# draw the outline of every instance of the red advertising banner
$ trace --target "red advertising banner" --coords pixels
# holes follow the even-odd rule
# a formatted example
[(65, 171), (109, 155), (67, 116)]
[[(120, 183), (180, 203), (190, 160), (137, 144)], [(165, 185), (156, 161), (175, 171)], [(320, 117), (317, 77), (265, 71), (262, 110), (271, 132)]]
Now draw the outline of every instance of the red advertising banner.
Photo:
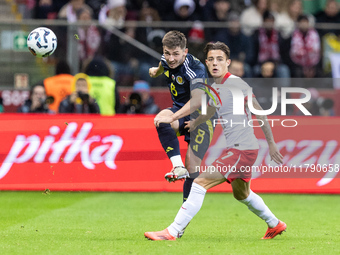
[[(131, 115), (118, 115), (111, 117), (106, 117), (95, 115), (42, 115), (0, 114), (0, 121), (0, 190), (45, 190), (120, 191), (182, 191), (182, 182), (168, 184), (164, 179), (164, 174), (171, 169), (171, 164), (161, 146), (155, 129), (153, 125), (153, 116)], [(312, 174), (300, 175), (296, 179), (288, 175), (280, 175), (280, 178), (268, 178), (268, 173), (263, 171), (255, 174), (255, 178), (252, 182), (252, 190), (259, 192), (316, 193), (340, 193), (339, 165), (340, 161), (340, 136), (337, 131), (340, 124), (340, 118), (302, 117), (294, 117), (294, 121), (277, 117), (271, 117), (272, 121), (274, 135), (281, 152), (284, 156), (285, 166), (295, 167), (296, 171), (319, 172), (316, 179)], [(268, 150), (260, 127), (255, 127), (255, 133), (259, 139), (260, 149), (256, 165), (261, 166), (271, 165)], [(217, 146), (223, 138), (220, 129), (217, 125), (213, 141), (204, 161), (206, 163), (212, 162), (218, 153), (222, 153), (223, 149)], [(223, 184), (214, 188), (213, 191), (220, 192), (230, 191), (230, 185)], [(187, 147), (186, 143), (180, 138), (180, 144), (184, 155)]]

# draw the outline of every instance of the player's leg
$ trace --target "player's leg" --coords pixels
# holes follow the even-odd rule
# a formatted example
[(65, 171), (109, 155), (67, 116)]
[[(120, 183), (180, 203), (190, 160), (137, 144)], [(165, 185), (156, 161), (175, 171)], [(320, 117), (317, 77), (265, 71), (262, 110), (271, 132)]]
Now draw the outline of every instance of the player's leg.
[(189, 196), (186, 202), (184, 202), (176, 216), (174, 222), (166, 229), (162, 231), (156, 232), (148, 232), (144, 233), (145, 237), (152, 240), (175, 240), (183, 230), (189, 223), (193, 217), (197, 214), (201, 207), (207, 190), (210, 188), (222, 183), (226, 180), (220, 172), (216, 172), (214, 167), (211, 167), (209, 171), (202, 173), (199, 178), (196, 178), (193, 183), (191, 189)]
[(209, 189), (224, 182), (226, 180), (220, 172), (216, 171), (214, 167), (211, 167), (209, 171), (202, 173), (199, 177), (195, 179), (192, 185), (190, 193), (187, 200), (183, 204), (175, 218), (174, 222), (168, 227), (168, 230), (171, 235), (178, 237), (183, 230), (189, 223), (193, 217), (197, 214), (201, 207), (203, 203), (206, 192)]
[(245, 169), (251, 169), (251, 167), (254, 163), (257, 157), (258, 150), (239, 150), (235, 148), (228, 150), (226, 156), (221, 157), (221, 160), (214, 161), (229, 166), (233, 166), (226, 174), (227, 181), (231, 184), (233, 192), (234, 197), (239, 201), (244, 204), (248, 206), (249, 210), (254, 213), (262, 219), (265, 220), (269, 227), (274, 227), (278, 224), (278, 220), (265, 204), (262, 199), (262, 198), (250, 190), (251, 170), (245, 171)]
[[(183, 161), (182, 161), (180, 153), (179, 142), (176, 134), (178, 131), (179, 127), (179, 123), (178, 121), (174, 121), (174, 122), (170, 124), (162, 123), (156, 128), (158, 135), (160, 141), (164, 150), (171, 161), (173, 166), (173, 167), (180, 166), (184, 167)], [(158, 113), (156, 117), (162, 116), (169, 116), (173, 114), (173, 111), (169, 109), (165, 109)]]
[(188, 149), (186, 154), (185, 165), (186, 169), (188, 169), (189, 173), (189, 177), (185, 179), (185, 181), (183, 185), (183, 201), (184, 203), (187, 199), (189, 195), (191, 188), (193, 182), (195, 178), (197, 178), (199, 175), (199, 168), (201, 164), (201, 159), (193, 153), (191, 146), (188, 146)]
[[(194, 180), (194, 182), (191, 187), (191, 191), (189, 191), (189, 195), (186, 201), (190, 205), (192, 201), (196, 201), (195, 205), (200, 207), (204, 200), (194, 199), (199, 197), (199, 190), (203, 191), (211, 188), (223, 182), (227, 179), (229, 174), (224, 166), (231, 164), (232, 165), (237, 164), (238, 160), (238, 155), (234, 154), (227, 150), (226, 152), (213, 162), (212, 166), (205, 166), (204, 170), (200, 176)], [(191, 148), (190, 160), (185, 162), (190, 162), (189, 167), (190, 171), (199, 173), (199, 170), (201, 166), (201, 160), (209, 147), (210, 139), (213, 134), (212, 132), (204, 132), (203, 126), (201, 126), (200, 131), (192, 137), (195, 138), (190, 140), (190, 150)], [(183, 234), (186, 227), (185, 227), (178, 233), (177, 237), (181, 237)], [(186, 181), (189, 179), (187, 177)]]
[(250, 182), (251, 181), (247, 182), (241, 179), (236, 179), (231, 182), (234, 197), (240, 202), (247, 205), (248, 209), (266, 222), (268, 226), (267, 234), (262, 239), (274, 238), (277, 234), (281, 234), (286, 228), (286, 224), (278, 220), (264, 202), (262, 198), (250, 189)]
[[(181, 156), (179, 153), (179, 144), (176, 148), (176, 150), (171, 151), (172, 155), (171, 155), (169, 151), (168, 155), (173, 165), (173, 169), (168, 173), (165, 175), (165, 179), (170, 182), (175, 181), (181, 179), (186, 179), (189, 177), (189, 173), (186, 167), (183, 166), (183, 162), (182, 161)], [(186, 125), (186, 121), (190, 120), (190, 116), (185, 116), (187, 117), (182, 118), (171, 123), (171, 127), (176, 133), (176, 140), (178, 135), (179, 136), (184, 135), (185, 137), (185, 141), (189, 143), (190, 141), (190, 135), (185, 127)], [(169, 114), (169, 110), (170, 111), (173, 113), (179, 110), (180, 108), (173, 106), (174, 107), (168, 109), (168, 111), (163, 114)], [(166, 151), (168, 151), (173, 148), (171, 146), (171, 148), (167, 147)], [(177, 139), (177, 144), (179, 143)], [(186, 164), (187, 166), (187, 161)]]
[[(207, 122), (203, 123), (197, 127), (194, 131), (190, 133), (185, 129), (185, 141), (189, 141), (189, 145), (186, 156), (185, 165), (189, 172), (189, 177), (185, 181), (183, 187), (183, 203), (187, 199), (193, 182), (195, 178), (199, 177), (199, 169), (201, 165), (201, 162), (205, 154), (209, 147), (213, 134), (213, 128), (212, 121), (208, 120)], [(189, 122), (190, 118), (184, 120)]]
[[(201, 158), (195, 155), (192, 150), (191, 146), (189, 145), (186, 156), (185, 164), (187, 169), (189, 170), (189, 177), (186, 178), (183, 185), (183, 203), (187, 200), (191, 190), (193, 182), (199, 175), (200, 174), (200, 170), (199, 170), (201, 163)], [(184, 233), (185, 229), (185, 228), (179, 233), (178, 237), (182, 237)], [(202, 159), (203, 157), (205, 155), (202, 155)]]

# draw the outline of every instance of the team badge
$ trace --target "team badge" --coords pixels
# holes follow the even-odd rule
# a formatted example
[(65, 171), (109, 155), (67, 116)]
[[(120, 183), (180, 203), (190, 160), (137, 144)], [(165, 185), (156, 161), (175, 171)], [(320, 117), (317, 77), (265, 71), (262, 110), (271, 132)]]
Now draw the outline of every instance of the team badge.
[(182, 85), (184, 82), (183, 78), (181, 76), (177, 76), (176, 80), (178, 84)]
[(175, 81), (175, 77), (173, 73), (171, 76), (171, 77), (173, 81)]

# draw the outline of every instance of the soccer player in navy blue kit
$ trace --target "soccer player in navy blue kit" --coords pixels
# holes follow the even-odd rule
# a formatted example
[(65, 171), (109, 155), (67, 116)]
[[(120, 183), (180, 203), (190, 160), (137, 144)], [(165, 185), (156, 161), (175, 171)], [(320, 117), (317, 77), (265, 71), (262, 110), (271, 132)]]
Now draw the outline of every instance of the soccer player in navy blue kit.
[[(167, 82), (173, 101), (173, 107), (163, 110), (155, 117), (154, 121), (158, 134), (162, 146), (172, 163), (173, 167), (171, 171), (165, 175), (165, 179), (170, 182), (185, 178), (183, 189), (183, 200), (185, 201), (189, 194), (193, 180), (199, 175), (199, 172), (195, 172), (195, 166), (199, 166), (204, 155), (209, 146), (213, 131), (212, 122), (209, 120), (191, 134), (192, 138), (190, 142), (190, 135), (187, 124), (190, 119), (190, 114), (193, 114), (190, 109), (198, 109), (201, 103), (201, 95), (205, 93), (198, 86), (194, 89), (190, 85), (191, 81), (196, 80), (198, 85), (200, 80), (203, 83), (208, 76), (204, 65), (195, 57), (188, 53), (186, 46), (187, 41), (183, 33), (176, 31), (170, 31), (164, 37), (162, 41), (163, 45), (163, 55), (158, 67), (153, 67), (148, 70), (151, 77), (156, 77), (164, 73), (166, 77)], [(179, 135), (185, 135), (185, 141), (189, 143), (184, 167), (180, 153), (178, 138)], [(190, 156), (190, 164), (189, 161), (189, 154)]]
[[(208, 104), (207, 114), (201, 115), (190, 123), (190, 131), (195, 130), (197, 124), (203, 123), (217, 112), (219, 120), (226, 120), (222, 126), (225, 139), (225, 150), (212, 164), (206, 171), (202, 171), (200, 178), (196, 178), (193, 183), (190, 194), (186, 202), (182, 204), (172, 224), (167, 228), (161, 231), (155, 232), (145, 232), (144, 236), (151, 240), (175, 240), (183, 235), (183, 232), (194, 216), (198, 213), (202, 206), (207, 190), (217, 185), (227, 182), (231, 184), (234, 198), (243, 204), (247, 206), (250, 211), (266, 222), (268, 227), (266, 232), (262, 239), (271, 239), (285, 231), (287, 227), (285, 223), (279, 220), (271, 211), (260, 196), (253, 192), (250, 188), (250, 184), (252, 175), (252, 171), (244, 171), (247, 167), (251, 168), (254, 164), (258, 155), (259, 145), (258, 141), (255, 135), (253, 126), (239, 126), (242, 120), (252, 119), (250, 110), (248, 106), (244, 108), (244, 114), (233, 114), (234, 102), (234, 97), (231, 90), (237, 86), (241, 90), (243, 95), (236, 95), (247, 105), (248, 95), (248, 90), (252, 88), (239, 77), (230, 74), (228, 70), (230, 63), (230, 50), (228, 46), (223, 43), (219, 42), (214, 43), (210, 42), (206, 46), (204, 50), (206, 57), (206, 64), (209, 71), (214, 80), (212, 87), (219, 91), (220, 101), (216, 103), (211, 97)], [(261, 127), (268, 144), (270, 158), (277, 164), (283, 164), (283, 156), (280, 152), (275, 142), (270, 125), (265, 115), (256, 115), (256, 118), (264, 124)], [(252, 98), (253, 107), (258, 110), (262, 110), (254, 95)], [(222, 214), (222, 217), (227, 217), (227, 214)], [(232, 123), (238, 123), (234, 126)]]

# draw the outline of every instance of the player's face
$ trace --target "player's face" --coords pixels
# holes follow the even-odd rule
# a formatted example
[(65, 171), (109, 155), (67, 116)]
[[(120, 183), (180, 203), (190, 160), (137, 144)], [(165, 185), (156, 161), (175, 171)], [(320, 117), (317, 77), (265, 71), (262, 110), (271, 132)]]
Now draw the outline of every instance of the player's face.
[(226, 54), (221, 50), (212, 50), (208, 52), (206, 62), (207, 67), (209, 72), (214, 79), (221, 79), (225, 76), (228, 71), (228, 67), (230, 64), (230, 59), (227, 59)]
[(181, 48), (177, 46), (176, 48), (171, 49), (165, 46), (163, 48), (163, 53), (167, 63), (171, 69), (175, 69), (176, 68), (183, 63), (185, 59), (188, 52), (188, 49), (181, 49)]

